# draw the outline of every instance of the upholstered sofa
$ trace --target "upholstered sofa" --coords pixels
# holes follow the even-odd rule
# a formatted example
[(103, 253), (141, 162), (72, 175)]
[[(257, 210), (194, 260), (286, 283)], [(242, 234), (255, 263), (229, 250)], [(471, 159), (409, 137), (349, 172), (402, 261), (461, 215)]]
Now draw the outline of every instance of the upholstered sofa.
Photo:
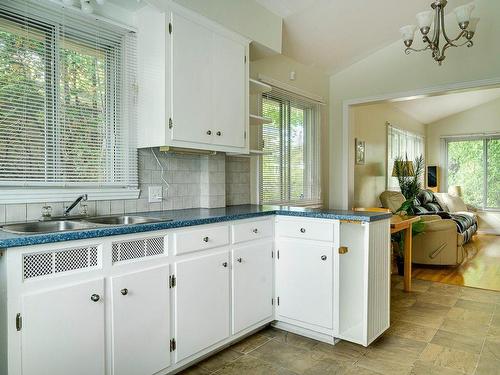
[[(465, 254), (463, 245), (470, 240), (477, 229), (477, 218), (475, 213), (469, 211), (461, 199), (444, 193), (433, 193), (429, 191), (422, 191), (415, 200), (416, 211), (425, 223), (424, 232), (414, 237), (413, 242), (412, 260), (414, 263), (436, 265), (457, 265), (463, 261)], [(388, 208), (393, 212), (397, 211), (406, 200), (400, 192), (386, 191), (379, 196), (383, 207)], [(454, 211), (458, 208), (465, 208), (464, 211), (449, 212), (450, 210)]]

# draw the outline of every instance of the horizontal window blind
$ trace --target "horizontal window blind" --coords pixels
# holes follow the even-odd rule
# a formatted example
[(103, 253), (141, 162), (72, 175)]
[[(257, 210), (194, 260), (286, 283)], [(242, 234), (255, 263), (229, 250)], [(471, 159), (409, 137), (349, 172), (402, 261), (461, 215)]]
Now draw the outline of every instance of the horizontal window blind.
[(388, 124), (387, 129), (387, 148), (388, 146), (387, 155), (388, 159), (387, 166), (387, 187), (391, 190), (399, 190), (399, 185), (396, 177), (392, 177), (392, 173), (395, 159), (399, 157), (405, 158), (407, 156), (409, 161), (414, 161), (417, 157), (421, 155), (425, 158), (425, 149), (424, 151), (425, 138), (421, 135), (398, 128)]
[(320, 160), (320, 116), (319, 105), (314, 102), (280, 89), (273, 87), (272, 91), (262, 95), (262, 115), (273, 120), (272, 123), (262, 125), (262, 149), (264, 153), (261, 159), (261, 174), (259, 191), (261, 204), (299, 204), (304, 205), (321, 203)]
[(136, 69), (136, 57), (135, 34), (100, 21), (80, 18), (73, 12), (66, 12), (64, 7), (45, 5), (39, 2), (6, 0), (0, 4), (0, 186), (72, 186), (137, 187), (136, 120), (135, 105)]

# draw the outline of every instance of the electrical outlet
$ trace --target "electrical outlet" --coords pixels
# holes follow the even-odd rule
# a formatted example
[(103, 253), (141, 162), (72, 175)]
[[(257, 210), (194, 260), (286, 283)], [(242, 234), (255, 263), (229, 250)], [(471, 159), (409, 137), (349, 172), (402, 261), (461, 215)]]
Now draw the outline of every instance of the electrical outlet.
[(156, 185), (154, 186), (149, 186), (148, 191), (148, 202), (151, 203), (155, 203), (162, 202), (162, 186), (160, 185)]

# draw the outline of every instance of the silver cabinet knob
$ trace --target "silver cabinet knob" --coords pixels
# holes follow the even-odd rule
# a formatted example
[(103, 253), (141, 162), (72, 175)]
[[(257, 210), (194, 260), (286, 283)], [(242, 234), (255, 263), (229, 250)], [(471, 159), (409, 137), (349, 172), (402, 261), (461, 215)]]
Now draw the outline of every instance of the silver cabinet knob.
[(217, 136), (221, 136), (222, 134), (222, 132), (221, 131), (217, 131), (216, 134)]
[(243, 259), (240, 257), (236, 259), (238, 260), (237, 261), (240, 263), (242, 263)]
[(98, 302), (100, 300), (100, 296), (97, 294), (92, 294), (90, 298), (93, 302)]
[(211, 135), (212, 134), (211, 130), (208, 130), (206, 133), (207, 135)]
[(223, 267), (227, 267), (228, 265), (228, 263), (227, 262), (223, 262), (222, 265)]
[(253, 233), (257, 234), (258, 233), (258, 229), (256, 228), (255, 228), (251, 231), (253, 231)]
[(124, 289), (121, 289), (120, 293), (125, 296), (126, 295), (128, 294), (128, 289), (126, 288), (122, 288)]
[(300, 232), (303, 233), (307, 232), (306, 231), (306, 229), (304, 228), (300, 228)]
[(321, 258), (321, 260), (325, 261), (326, 259), (327, 261), (327, 256), (326, 255), (322, 255)]
[(208, 237), (204, 237), (203, 240), (204, 242), (208, 242), (209, 241), (209, 237), (207, 236)]

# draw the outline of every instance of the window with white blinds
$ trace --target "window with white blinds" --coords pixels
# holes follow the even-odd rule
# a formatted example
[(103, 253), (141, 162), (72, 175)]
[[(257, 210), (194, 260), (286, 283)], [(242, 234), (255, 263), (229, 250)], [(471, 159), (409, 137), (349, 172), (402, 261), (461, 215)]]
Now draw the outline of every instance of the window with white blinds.
[[(388, 144), (387, 155), (388, 159), (387, 166), (387, 186), (388, 190), (399, 190), (399, 184), (396, 177), (392, 177), (392, 173), (395, 159), (399, 157), (405, 158), (407, 156), (408, 160), (413, 161), (418, 157), (421, 156), (425, 157), (425, 149), (424, 151), (425, 138), (418, 134), (389, 125), (387, 127), (387, 146)], [(422, 184), (423, 182), (424, 175), (422, 176)]]
[(320, 164), (320, 117), (319, 104), (301, 97), (294, 95), (274, 87), (270, 93), (262, 94), (262, 116), (272, 119), (272, 123), (262, 125), (262, 146), (263, 154), (260, 160), (260, 185), (259, 192), (261, 204), (287, 204), (312, 205), (321, 203)]
[(45, 5), (38, 1), (6, 1), (0, 3), (0, 186), (53, 187), (87, 186), (95, 188), (118, 187), (128, 188), (137, 186), (137, 157), (135, 145), (135, 112), (136, 60), (135, 35), (127, 30), (71, 12), (60, 6)]

